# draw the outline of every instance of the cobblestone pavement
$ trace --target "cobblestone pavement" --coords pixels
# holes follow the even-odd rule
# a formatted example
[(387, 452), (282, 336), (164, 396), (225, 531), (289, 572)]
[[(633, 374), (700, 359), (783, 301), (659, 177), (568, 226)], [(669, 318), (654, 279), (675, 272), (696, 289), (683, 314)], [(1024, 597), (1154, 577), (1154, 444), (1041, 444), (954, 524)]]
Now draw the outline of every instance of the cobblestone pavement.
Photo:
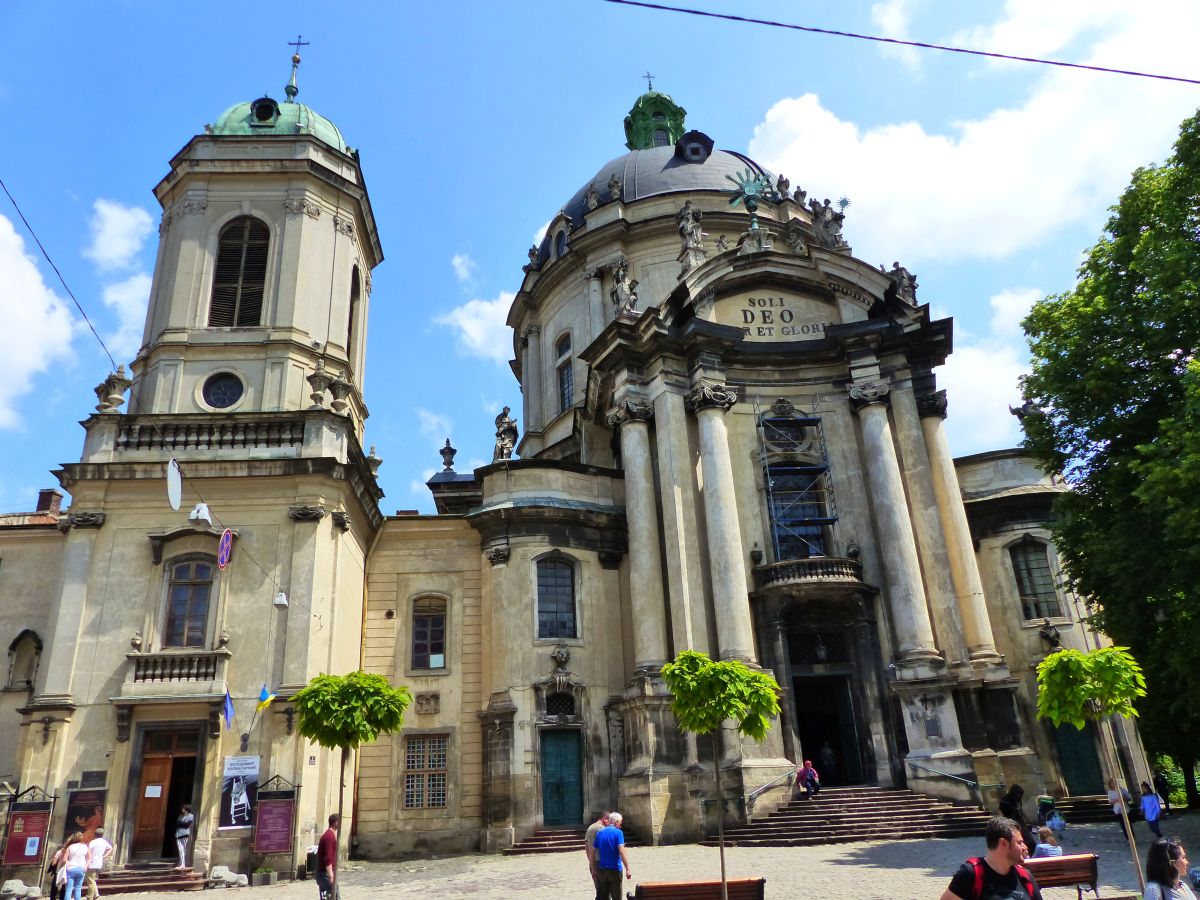
[[(965, 858), (985, 852), (982, 837), (941, 840), (874, 842), (798, 848), (728, 848), (726, 854), (729, 877), (766, 876), (769, 900), (852, 898), (878, 898), (882, 900), (937, 900), (953, 872)], [(536, 900), (588, 900), (593, 896), (582, 851), (577, 853), (516, 856), (471, 855), (388, 863), (346, 863), (342, 875), (343, 900), (380, 897), (503, 898), (519, 896)], [(628, 850), (634, 881), (715, 880), (719, 878), (718, 850), (691, 845)], [(1068, 826), (1064, 848), (1066, 852), (1097, 851), (1100, 855), (1101, 896), (1108, 892), (1138, 890), (1125, 840), (1115, 824)], [(312, 880), (259, 888), (236, 889), (247, 900), (316, 900), (317, 888)], [(1164, 820), (1164, 834), (1179, 838), (1200, 857), (1200, 814)], [(1142, 861), (1151, 836), (1145, 824), (1134, 825)], [(1074, 888), (1047, 889), (1045, 900), (1075, 900)], [(148, 893), (130, 896), (168, 900), (178, 894)]]

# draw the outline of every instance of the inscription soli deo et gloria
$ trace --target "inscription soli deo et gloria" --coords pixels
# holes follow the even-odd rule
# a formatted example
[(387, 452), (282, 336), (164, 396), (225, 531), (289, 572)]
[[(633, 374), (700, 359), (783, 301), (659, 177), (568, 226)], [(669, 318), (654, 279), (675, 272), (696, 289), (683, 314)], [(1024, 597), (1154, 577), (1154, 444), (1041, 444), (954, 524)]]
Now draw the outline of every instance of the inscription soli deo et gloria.
[(824, 337), (826, 326), (834, 323), (813, 318), (813, 311), (809, 302), (799, 302), (793, 298), (778, 296), (747, 296), (740, 299), (739, 308), (740, 318), (737, 322), (748, 337), (774, 339), (786, 338), (819, 339)]

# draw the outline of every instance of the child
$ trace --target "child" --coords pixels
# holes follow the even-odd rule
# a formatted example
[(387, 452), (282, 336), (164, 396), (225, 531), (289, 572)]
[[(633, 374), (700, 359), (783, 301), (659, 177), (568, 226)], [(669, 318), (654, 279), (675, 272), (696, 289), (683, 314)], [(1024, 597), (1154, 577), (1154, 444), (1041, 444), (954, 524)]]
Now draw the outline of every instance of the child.
[(1042, 826), (1037, 830), (1038, 842), (1035, 847), (1033, 858), (1052, 857), (1063, 856), (1063, 851), (1052, 829), (1047, 826)]

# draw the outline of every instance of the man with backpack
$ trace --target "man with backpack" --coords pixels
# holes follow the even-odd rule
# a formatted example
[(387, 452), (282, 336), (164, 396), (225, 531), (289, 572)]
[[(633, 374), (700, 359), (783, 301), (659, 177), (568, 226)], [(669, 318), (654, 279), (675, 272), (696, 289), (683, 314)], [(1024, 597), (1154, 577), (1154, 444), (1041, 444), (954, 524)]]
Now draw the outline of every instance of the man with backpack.
[(1042, 896), (1030, 872), (1021, 863), (1025, 860), (1027, 850), (1019, 825), (1010, 819), (1002, 817), (994, 817), (986, 824), (985, 835), (987, 856), (968, 859), (955, 874), (940, 900), (1042, 900)]

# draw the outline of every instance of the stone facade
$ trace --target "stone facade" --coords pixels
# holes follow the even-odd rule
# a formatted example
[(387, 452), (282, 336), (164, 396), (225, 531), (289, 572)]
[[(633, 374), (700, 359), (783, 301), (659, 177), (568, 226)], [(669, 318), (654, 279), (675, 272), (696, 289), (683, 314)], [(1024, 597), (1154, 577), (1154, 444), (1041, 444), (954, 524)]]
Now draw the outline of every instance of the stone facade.
[[(356, 156), (311, 134), (213, 132), (192, 139), (156, 189), (165, 217), (144, 341), (128, 381), (120, 371), (99, 385), (80, 460), (57, 473), (73, 504), (0, 520), (0, 640), (10, 640), (10, 675), (0, 702), (0, 776), (61, 794), (104, 770), (104, 812), (122, 861), (159, 856), (180, 801), (197, 807), (196, 864), (257, 865), (247, 827), (220, 829), (224, 759), (257, 755), (262, 775), (300, 784), (293, 853), (272, 862), (295, 866), (338, 800), (339, 758), (298, 738), (289, 698), (316, 673), (366, 668), (414, 691), (404, 731), (359, 750), (346, 800), (354, 849), (369, 857), (502, 849), (544, 825), (582, 825), (597, 809), (618, 807), (648, 843), (694, 840), (716, 821), (766, 813), (788, 796), (786, 777), (800, 759), (813, 758), (827, 782), (895, 784), (962, 800), (1017, 780), (1031, 793), (1094, 792), (1096, 739), (1053, 732), (1034, 718), (1034, 666), (1053, 645), (1094, 647), (1077, 599), (1063, 594), (1048, 528), (1056, 486), (1017, 450), (952, 459), (934, 372), (950, 352), (951, 322), (932, 319), (906, 269), (881, 270), (856, 259), (841, 235), (842, 215), (693, 131), (683, 132), (681, 109), (664, 145), (647, 128), (629, 132), (632, 149), (587, 180), (534, 249), (509, 315), (524, 427), (513, 457), (511, 418), (500, 414), (494, 463), (458, 474), (448, 440), (442, 470), (428, 482), (438, 514), (385, 517), (378, 510), (377, 455), (363, 453), (363, 371), (371, 269), (383, 259)], [(687, 648), (769, 669), (783, 688), (781, 717), (761, 745), (728, 732), (700, 741), (676, 729), (660, 666)], [(1094, 738), (1117, 745), (1130, 780), (1145, 778), (1145, 761), (1133, 726), (1120, 721)], [(266, 266), (254, 298), (245, 266), (230, 273), (222, 255), (231, 240)], [(163, 493), (169, 459), (182, 467), (185, 503), (173, 511)], [(226, 526), (234, 548), (228, 569), (215, 567)], [(220, 721), (226, 690), (235, 702), (236, 730)], [(277, 698), (257, 717), (254, 702), (263, 686)], [(730, 209), (730, 180), (752, 210)]]

